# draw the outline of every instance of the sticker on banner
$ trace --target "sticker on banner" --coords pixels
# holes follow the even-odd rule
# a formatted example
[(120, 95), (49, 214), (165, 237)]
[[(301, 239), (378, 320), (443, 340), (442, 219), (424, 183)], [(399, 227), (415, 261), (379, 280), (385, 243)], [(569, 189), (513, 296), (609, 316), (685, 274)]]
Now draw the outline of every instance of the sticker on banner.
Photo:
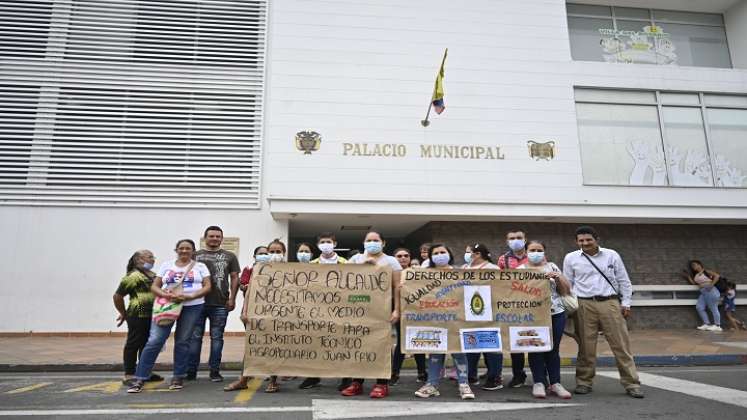
[(510, 350), (513, 352), (546, 352), (552, 350), (552, 342), (550, 336), (550, 331), (549, 327), (509, 327), (510, 343)]
[(464, 297), (465, 319), (467, 321), (492, 321), (491, 286), (464, 286)]
[(471, 328), (469, 329), (460, 329), (459, 332), (462, 352), (467, 353), (496, 352), (501, 352), (502, 348), (500, 328)]
[(446, 352), (448, 348), (448, 329), (431, 327), (407, 327), (405, 338), (406, 339), (405, 346), (406, 350), (412, 351), (414, 350), (427, 352), (431, 351)]

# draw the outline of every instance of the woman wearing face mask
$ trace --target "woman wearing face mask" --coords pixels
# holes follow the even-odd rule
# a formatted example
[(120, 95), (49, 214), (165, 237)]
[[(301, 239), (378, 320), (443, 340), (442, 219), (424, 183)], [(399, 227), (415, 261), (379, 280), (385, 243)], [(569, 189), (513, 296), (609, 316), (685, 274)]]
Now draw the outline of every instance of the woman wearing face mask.
[[(430, 354), (428, 358), (428, 379), (427, 383), (414, 393), (421, 398), (427, 398), (440, 395), (438, 388), (442, 370), (444, 367), (446, 354)], [(467, 362), (465, 354), (461, 353), (451, 353), (456, 369), (460, 396), (463, 400), (476, 398), (468, 383), (467, 366)], [(432, 244), (429, 250), (428, 257), (431, 262), (430, 269), (437, 270), (445, 270), (452, 269), (453, 257), (451, 251), (443, 244)]]
[[(397, 339), (392, 362), (392, 376), (389, 384), (393, 386), (398, 383), (401, 368), (405, 358), (404, 354), (401, 351), (401, 323), (397, 322), (395, 326), (397, 333)], [(417, 367), (417, 382), (421, 383), (427, 381), (427, 369), (425, 354), (415, 354), (414, 357)], [(409, 250), (405, 248), (397, 248), (393, 253), (403, 270), (411, 267), (411, 255)]]
[[(150, 250), (139, 250), (134, 253), (129, 260), (126, 269), (126, 275), (122, 278), (113, 298), (114, 305), (119, 314), (117, 318), (117, 327), (121, 326), (123, 322), (127, 321), (127, 337), (123, 352), (124, 372), (123, 384), (131, 385), (134, 377), (138, 357), (142, 352), (149, 336), (154, 296), (150, 289), (156, 274), (151, 271), (156, 258)], [(155, 381), (164, 379), (152, 373), (148, 381)], [(124, 297), (129, 295), (129, 304), (125, 310)]]
[[(244, 302), (240, 316), (245, 328), (248, 321), (248, 287), (250, 283), (254, 265), (258, 263), (268, 263), (270, 257), (266, 246), (258, 246), (253, 253), (254, 263), (248, 266), (243, 269), (240, 278), (240, 288), (245, 295)], [(241, 375), (239, 379), (224, 387), (224, 391), (229, 392), (247, 389), (250, 377)]]
[(296, 258), (299, 263), (310, 263), (312, 258), (312, 249), (310, 244), (305, 242), (301, 242), (297, 247)]
[(546, 273), (551, 285), (551, 305), (553, 340), (553, 347), (551, 351), (543, 353), (529, 353), (529, 363), (534, 382), (532, 394), (535, 398), (546, 398), (545, 379), (549, 376), (549, 391), (562, 399), (571, 399), (571, 394), (560, 384), (560, 364), (559, 349), (565, 325), (566, 317), (560, 297), (570, 295), (571, 291), (570, 283), (555, 263), (547, 261), (545, 257), (545, 247), (542, 242), (535, 240), (530, 240), (526, 246), (528, 262), (517, 268), (538, 269)]
[[(278, 263), (285, 262), (286, 258), (286, 247), (284, 243), (278, 239), (274, 239), (267, 247), (270, 256), (269, 263)], [(280, 389), (277, 381), (278, 377), (274, 375), (270, 377), (269, 383), (265, 389), (265, 393), (274, 393), (279, 391)]]
[[(490, 352), (488, 353), (467, 353), (466, 356), (468, 364), (468, 378), (470, 385), (475, 385), (479, 384), (479, 379), (477, 373), (477, 368), (479, 363), (480, 355), (483, 355), (487, 369), (484, 382), (481, 388), (485, 390), (497, 390), (503, 388), (502, 377), (501, 378), (503, 359), (503, 354), (499, 352)], [(467, 247), (467, 252), (464, 260), (468, 262), (461, 268), (468, 269), (498, 269), (498, 266), (492, 263), (492, 257), (490, 252), (486, 246), (477, 242), (476, 244)]]
[[(151, 287), (152, 294), (178, 302), (183, 302), (183, 306), (176, 324), (174, 348), (174, 372), (169, 390), (179, 390), (183, 388), (183, 380), (186, 375), (187, 361), (189, 353), (189, 339), (202, 312), (205, 297), (211, 290), (211, 280), (209, 271), (206, 265), (193, 260), (195, 245), (193, 241), (188, 239), (184, 239), (177, 242), (176, 247), (177, 259), (164, 262), (159, 269), (158, 274)], [(127, 393), (140, 393), (143, 388), (143, 382), (149, 378), (158, 355), (171, 332), (172, 325), (164, 326), (151, 323), (151, 331), (137, 367), (134, 380)], [(174, 286), (182, 285), (182, 291), (174, 291)]]
[[(400, 273), (402, 269), (397, 260), (393, 257), (384, 253), (385, 243), (383, 236), (379, 233), (374, 231), (369, 231), (364, 238), (364, 253), (354, 255), (348, 262), (356, 265), (364, 263), (391, 267), (392, 271), (393, 305), (393, 310), (389, 321), (394, 324), (399, 320), (400, 290)], [(369, 395), (372, 398), (384, 398), (389, 395), (389, 390), (388, 386), (389, 378), (385, 379), (378, 379)], [(341, 395), (346, 396), (354, 396), (362, 393), (362, 389), (363, 379), (353, 379), (352, 383), (346, 388), (341, 391)]]

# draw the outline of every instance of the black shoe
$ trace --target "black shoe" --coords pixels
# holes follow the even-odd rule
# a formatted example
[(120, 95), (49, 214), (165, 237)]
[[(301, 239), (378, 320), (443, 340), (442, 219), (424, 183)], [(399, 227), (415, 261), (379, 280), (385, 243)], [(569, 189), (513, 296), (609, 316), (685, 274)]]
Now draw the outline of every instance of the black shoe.
[(352, 383), (352, 378), (343, 378), (337, 388), (340, 392), (345, 389), (349, 387)]
[(487, 378), (481, 387), (484, 390), (498, 390), (503, 388), (502, 378), (494, 378), (496, 379)]
[(487, 379), (487, 373), (479, 375), (478, 379), (480, 380), (484, 380)]
[(224, 379), (218, 370), (211, 370), (210, 374), (210, 378), (211, 382), (223, 382)]
[(175, 379), (172, 379), (171, 383), (168, 389), (174, 391), (183, 389), (183, 380), (178, 378), (173, 378)]
[(195, 372), (188, 372), (185, 377), (185, 380), (190, 381), (195, 381), (197, 378), (197, 373)]
[(479, 385), (479, 379), (474, 377), (469, 377), (468, 380), (468, 384), (471, 385)]
[(641, 388), (628, 388), (630, 389), (626, 389), (626, 394), (633, 398), (640, 399), (644, 398), (644, 395), (640, 389)]
[(392, 374), (392, 375), (389, 381), (388, 385), (392, 386), (396, 386), (398, 384), (400, 377), (398, 374)]
[(310, 389), (319, 386), (321, 381), (320, 378), (305, 378), (299, 386), (299, 389)]
[(577, 385), (577, 386), (574, 391), (575, 394), (583, 395), (588, 394), (592, 392), (592, 388), (590, 386), (582, 385)]
[(127, 391), (127, 393), (138, 393), (142, 392), (144, 384), (143, 381), (137, 380), (135, 380), (130, 386)]
[(163, 381), (164, 379), (163, 377), (157, 374), (151, 374), (151, 376), (145, 381), (148, 382), (154, 382)]
[(421, 383), (426, 383), (428, 378), (428, 376), (426, 372), (419, 372), (417, 376), (416, 382)]
[(511, 388), (518, 388), (524, 386), (527, 377), (528, 376), (524, 373), (521, 374), (513, 377), (508, 386)]

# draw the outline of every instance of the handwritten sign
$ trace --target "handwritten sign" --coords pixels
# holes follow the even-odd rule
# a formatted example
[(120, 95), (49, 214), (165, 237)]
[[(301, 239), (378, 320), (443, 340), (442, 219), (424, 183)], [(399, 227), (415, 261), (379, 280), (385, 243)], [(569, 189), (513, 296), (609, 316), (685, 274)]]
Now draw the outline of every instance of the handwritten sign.
[(249, 301), (244, 366), (244, 375), (271, 375), (323, 377), (389, 378), (391, 372), (392, 340), (390, 318), (392, 307), (392, 268), (365, 264), (333, 265), (283, 263), (279, 264), (263, 264), (255, 267), (248, 296)]
[(531, 270), (440, 270), (415, 268), (403, 271), (401, 292), (402, 326), (401, 346), (404, 353), (454, 353), (477, 352), (544, 352), (552, 349), (550, 284), (543, 273)]

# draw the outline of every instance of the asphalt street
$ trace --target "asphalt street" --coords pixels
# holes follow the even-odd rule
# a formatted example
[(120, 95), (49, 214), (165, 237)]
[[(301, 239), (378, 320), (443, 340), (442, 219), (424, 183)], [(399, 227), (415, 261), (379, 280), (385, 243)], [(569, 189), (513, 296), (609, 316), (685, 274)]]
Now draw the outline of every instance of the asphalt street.
[[(418, 387), (414, 376), (405, 376), (399, 385), (391, 388), (392, 395), (384, 400), (372, 400), (365, 394), (357, 397), (345, 398), (336, 393), (336, 380), (325, 379), (321, 387), (310, 390), (298, 390), (299, 379), (282, 383), (280, 394), (264, 394), (265, 383), (258, 379), (252, 381), (248, 390), (231, 393), (222, 391), (223, 384), (212, 383), (203, 375), (195, 382), (188, 382), (182, 391), (169, 391), (167, 382), (149, 384), (142, 394), (127, 394), (117, 373), (0, 373), (0, 418), (22, 418), (45, 419), (57, 418), (126, 419), (164, 418), (175, 419), (335, 419), (362, 418), (446, 420), (457, 419), (682, 419), (747, 419), (747, 366), (649, 368), (640, 370), (646, 399), (635, 400), (625, 395), (616, 378), (616, 370), (599, 370), (592, 394), (562, 400), (552, 397), (542, 400), (532, 398), (530, 387), (485, 391), (475, 389), (478, 398), (473, 401), (460, 401), (454, 382), (446, 380), (440, 385), (442, 396), (423, 401), (412, 394)], [(564, 369), (562, 380), (568, 389), (573, 389), (573, 369)], [(236, 376), (237, 372), (223, 372), (227, 380)], [(503, 377), (506, 382), (510, 379), (510, 372)], [(367, 381), (366, 390), (370, 389), (372, 381)]]

